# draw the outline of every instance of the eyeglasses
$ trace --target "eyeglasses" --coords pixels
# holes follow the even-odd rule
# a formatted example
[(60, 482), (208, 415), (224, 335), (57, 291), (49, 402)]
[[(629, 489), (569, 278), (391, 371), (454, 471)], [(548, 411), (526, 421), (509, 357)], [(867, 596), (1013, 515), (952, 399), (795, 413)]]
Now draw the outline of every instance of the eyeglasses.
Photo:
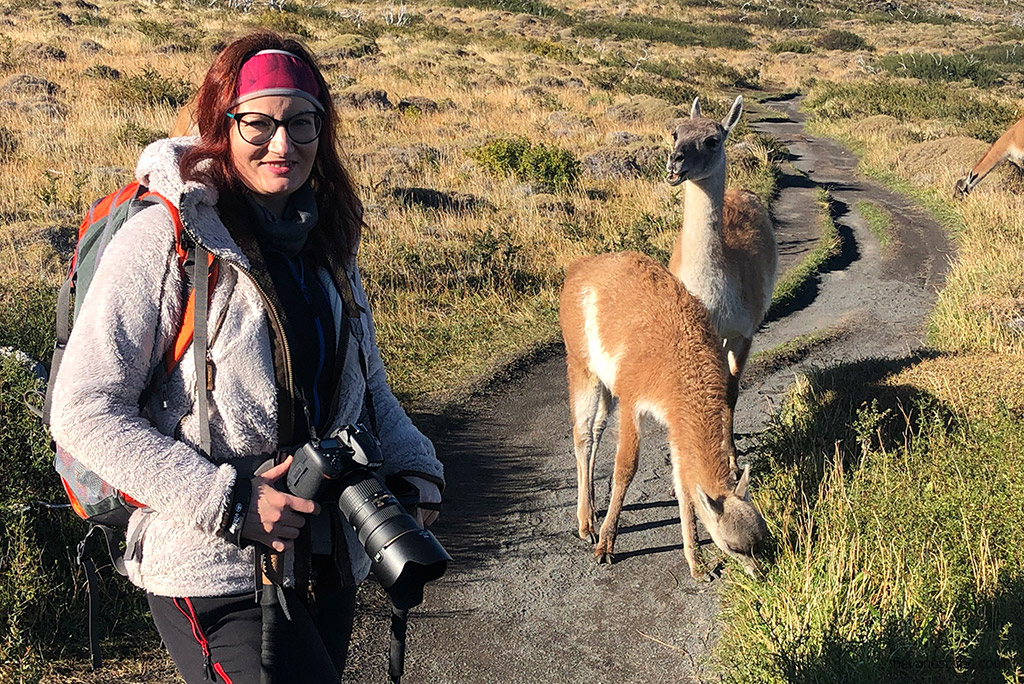
[(319, 112), (311, 111), (297, 114), (285, 120), (278, 120), (264, 113), (250, 112), (226, 113), (226, 116), (236, 122), (240, 136), (248, 143), (259, 146), (268, 143), (275, 135), (279, 127), (283, 126), (291, 140), (297, 144), (309, 144), (318, 138), (321, 132), (323, 121), (323, 117)]

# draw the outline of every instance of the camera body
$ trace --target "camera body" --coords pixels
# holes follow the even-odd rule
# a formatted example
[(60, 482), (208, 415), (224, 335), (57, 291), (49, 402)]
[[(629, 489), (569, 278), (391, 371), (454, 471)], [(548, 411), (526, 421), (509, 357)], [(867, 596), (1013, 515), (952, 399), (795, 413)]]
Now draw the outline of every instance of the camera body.
[(319, 501), (334, 498), (338, 484), (345, 474), (355, 468), (362, 468), (372, 471), (383, 465), (383, 459), (377, 439), (366, 429), (357, 425), (350, 425), (342, 428), (331, 438), (307, 442), (295, 452), (287, 477), (287, 484), (289, 492), (302, 498)]
[(361, 426), (352, 425), (341, 428), (331, 438), (310, 441), (296, 450), (287, 477), (288, 492), (299, 497), (324, 502), (336, 502), (341, 514), (354, 528), (371, 562), (371, 570), (398, 609), (408, 609), (422, 602), (424, 585), (444, 574), (450, 557), (431, 532), (421, 528), (373, 471), (384, 463), (379, 444), (372, 433)]

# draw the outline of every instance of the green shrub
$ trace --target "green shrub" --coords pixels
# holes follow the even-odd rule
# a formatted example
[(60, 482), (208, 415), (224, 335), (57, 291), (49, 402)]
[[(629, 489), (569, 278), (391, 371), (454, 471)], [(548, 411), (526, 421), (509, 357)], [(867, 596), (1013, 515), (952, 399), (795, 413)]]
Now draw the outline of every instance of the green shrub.
[(952, 81), (971, 80), (977, 87), (988, 88), (1001, 81), (1000, 73), (977, 57), (965, 54), (943, 55), (932, 53), (917, 54), (913, 53), (887, 55), (879, 61), (879, 65), (886, 71), (899, 76), (906, 76), (929, 81)]
[(813, 52), (813, 46), (808, 43), (794, 39), (788, 39), (780, 41), (771, 44), (768, 49), (770, 53), (776, 54), (784, 52), (790, 52), (798, 54), (809, 54)]
[(106, 28), (110, 22), (109, 18), (100, 14), (96, 11), (85, 11), (78, 15), (74, 20), (74, 24), (83, 26), (87, 26), (95, 28)]
[(141, 148), (146, 146), (155, 141), (167, 137), (163, 131), (147, 128), (133, 122), (125, 122), (116, 132), (116, 138), (124, 144)]
[(858, 35), (849, 31), (836, 29), (826, 31), (817, 37), (814, 44), (823, 49), (828, 50), (853, 51), (865, 49), (870, 49), (864, 39)]
[(152, 68), (145, 68), (142, 73), (123, 78), (113, 86), (113, 91), (116, 97), (128, 102), (151, 105), (158, 105), (162, 104), (177, 108), (185, 104), (191, 95), (193, 88), (189, 82), (179, 78), (164, 77)]
[(676, 84), (698, 82), (705, 86), (733, 88), (753, 88), (757, 86), (758, 76), (756, 70), (740, 71), (733, 67), (712, 58), (698, 57), (694, 59), (680, 62), (671, 62), (664, 60), (645, 61), (640, 63), (640, 70), (658, 75)]
[(616, 36), (622, 39), (637, 39), (668, 43), (681, 46), (721, 47), (742, 50), (751, 47), (748, 31), (738, 27), (722, 24), (699, 24), (635, 14), (620, 18), (610, 18), (584, 22), (574, 25), (572, 29), (573, 35), (591, 38), (604, 38)]
[(468, 155), (489, 172), (497, 176), (511, 176), (521, 180), (536, 182), (556, 187), (564, 187), (574, 184), (579, 176), (581, 167), (579, 162), (571, 152), (553, 145), (534, 144), (524, 137), (518, 137), (497, 139), (469, 151)]
[(252, 19), (252, 23), (257, 27), (270, 30), (282, 34), (296, 36), (306, 39), (310, 39), (314, 36), (304, 25), (299, 19), (287, 13), (281, 11), (267, 10), (257, 15)]
[(991, 45), (976, 49), (968, 53), (968, 57), (981, 60), (1000, 69), (1004, 73), (1015, 72), (1024, 74), (1024, 46), (1018, 41), (996, 45)]
[(569, 25), (572, 21), (570, 15), (547, 4), (538, 0), (447, 0), (447, 4), (456, 7), (469, 7), (487, 10), (494, 10), (536, 16), (563, 26)]
[(955, 124), (965, 134), (993, 143), (1019, 116), (1015, 108), (991, 96), (979, 95), (969, 90), (945, 83), (921, 83), (889, 78), (880, 78), (852, 84), (820, 83), (813, 88), (804, 105), (816, 116), (825, 119), (863, 118), (877, 114), (886, 114), (903, 121), (943, 120)]
[(666, 264), (671, 254), (673, 237), (678, 233), (679, 225), (665, 216), (655, 216), (645, 213), (630, 223), (613, 223), (609, 231), (602, 234), (598, 242), (597, 252), (637, 251), (648, 255)]

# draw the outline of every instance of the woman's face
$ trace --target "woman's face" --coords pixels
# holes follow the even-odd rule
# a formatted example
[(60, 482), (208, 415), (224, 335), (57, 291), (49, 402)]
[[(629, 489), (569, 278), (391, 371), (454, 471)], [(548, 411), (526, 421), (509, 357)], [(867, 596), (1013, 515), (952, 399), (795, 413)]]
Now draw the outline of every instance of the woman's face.
[[(270, 140), (262, 144), (252, 144), (244, 138), (255, 139), (260, 132), (259, 126), (266, 128), (267, 120), (259, 121), (243, 116), (240, 121), (232, 119), (230, 131), (230, 154), (235, 169), (242, 181), (253, 193), (258, 202), (279, 217), (283, 212), (289, 196), (305, 184), (311, 173), (318, 148), (319, 138), (303, 144), (296, 143), (283, 125), (279, 125)], [(319, 113), (309, 100), (295, 96), (263, 96), (242, 103), (233, 109), (232, 114), (260, 113), (282, 122), (298, 115)], [(310, 120), (299, 117), (300, 127)], [(245, 138), (240, 132), (240, 126), (245, 132)]]

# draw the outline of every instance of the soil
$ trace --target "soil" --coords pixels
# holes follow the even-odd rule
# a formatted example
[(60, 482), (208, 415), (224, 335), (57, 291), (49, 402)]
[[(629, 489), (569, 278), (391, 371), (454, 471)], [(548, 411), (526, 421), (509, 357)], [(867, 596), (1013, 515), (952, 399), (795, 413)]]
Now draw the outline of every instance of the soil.
[[(539, 352), (519, 371), (459, 407), (418, 413), (413, 418), (433, 440), (446, 467), (445, 510), (433, 530), (455, 559), (443, 578), (427, 586), (425, 602), (411, 613), (405, 683), (629, 682), (645, 683), (699, 681), (710, 674), (709, 657), (718, 633), (719, 590), (723, 574), (742, 572), (703, 535), (701, 553), (714, 572), (711, 583), (692, 580), (683, 557), (677, 505), (673, 497), (663, 432), (651, 423), (645, 435), (638, 472), (628, 493), (616, 543), (615, 564), (596, 564), (589, 544), (575, 536), (576, 483), (564, 364), (560, 346)], [(749, 449), (801, 369), (873, 359), (902, 360), (924, 344), (925, 321), (944, 276), (951, 250), (941, 227), (906, 199), (856, 175), (854, 155), (838, 144), (805, 135), (797, 99), (765, 103), (790, 119), (775, 116), (753, 126), (784, 141), (790, 151), (774, 211), (782, 272), (796, 264), (814, 247), (821, 230), (816, 188), (831, 189), (844, 249), (792, 307), (764, 325), (753, 341), (755, 353), (813, 333), (817, 342), (781, 361), (755, 357), (748, 367), (735, 421), (741, 453)], [(346, 681), (384, 681), (387, 641), (380, 590), (370, 587), (362, 593), (376, 615), (361, 612)], [(894, 241), (883, 250), (854, 206), (865, 199), (883, 207), (894, 217)], [(614, 420), (604, 437), (596, 473), (599, 504), (607, 499), (616, 435)]]

